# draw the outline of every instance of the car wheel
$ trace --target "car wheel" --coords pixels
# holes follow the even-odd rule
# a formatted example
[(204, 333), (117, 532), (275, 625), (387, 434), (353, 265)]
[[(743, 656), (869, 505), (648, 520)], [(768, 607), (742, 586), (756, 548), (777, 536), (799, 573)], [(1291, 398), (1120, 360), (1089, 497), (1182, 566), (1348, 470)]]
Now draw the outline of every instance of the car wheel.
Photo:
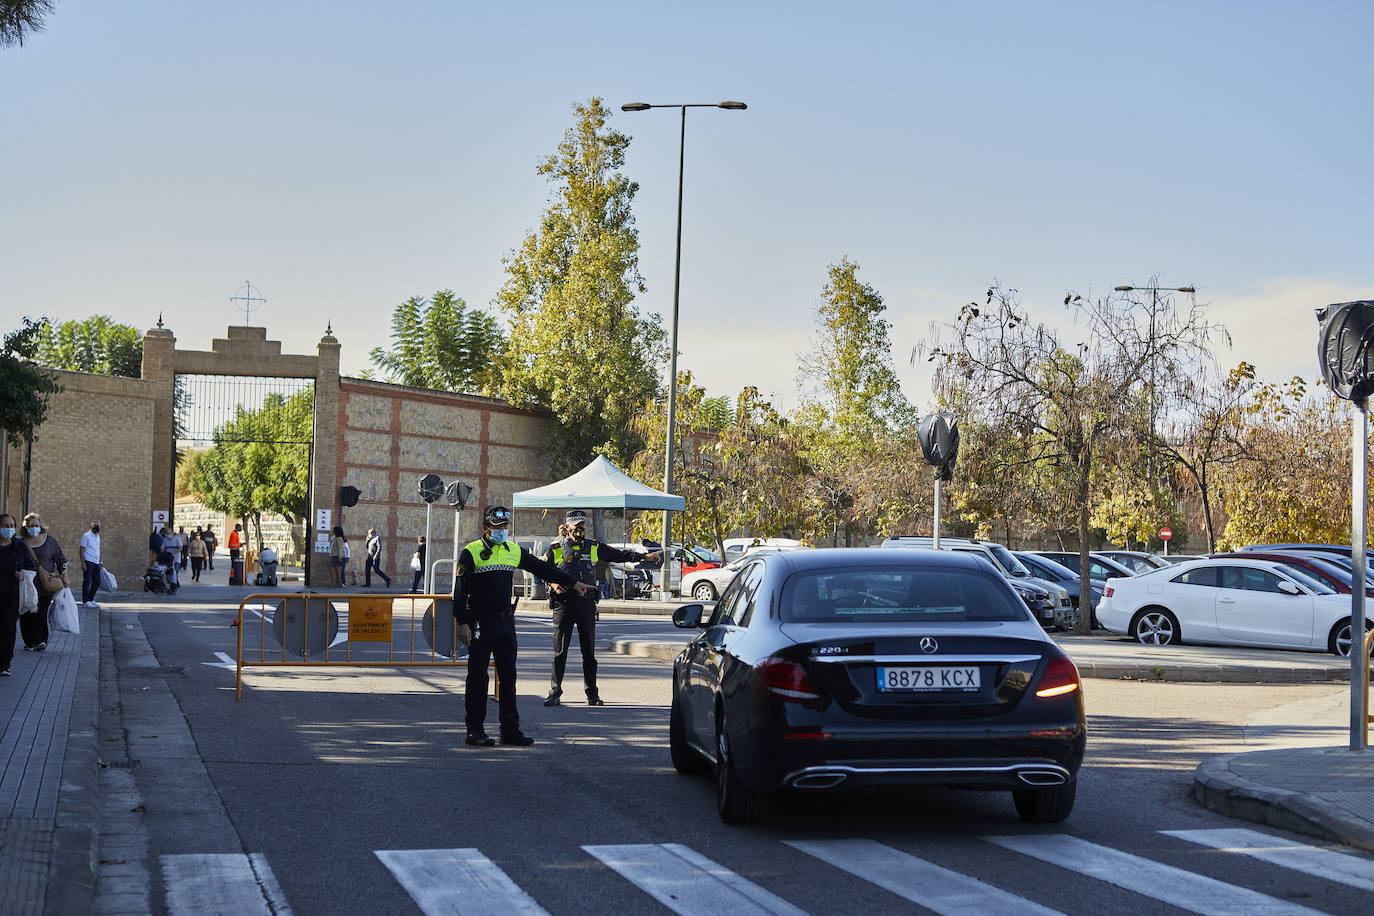
[(713, 601), (717, 599), (716, 591), (714, 587), (710, 582), (704, 581), (698, 583), (693, 587), (692, 594), (693, 598), (701, 602)]
[(1132, 622), (1131, 633), (1138, 643), (1150, 645), (1168, 645), (1177, 644), (1182, 641), (1178, 621), (1174, 614), (1166, 609), (1158, 607), (1152, 607), (1140, 612)]
[(717, 780), (718, 810), (721, 820), (727, 824), (740, 825), (757, 823), (764, 813), (767, 797), (765, 793), (753, 791), (742, 785), (735, 769), (723, 720), (723, 711), (717, 714)]
[(679, 698), (675, 694), (670, 709), (670, 750), (672, 763), (677, 772), (688, 775), (704, 773), (707, 769), (707, 762), (687, 744), (683, 719)]
[[(1339, 657), (1348, 658), (1351, 651), (1352, 621), (1348, 618), (1337, 623), (1332, 629), (1328, 638), (1328, 650)], [(1366, 631), (1374, 628), (1374, 622), (1366, 620)]]
[(1014, 805), (1021, 819), (1030, 823), (1058, 823), (1064, 821), (1070, 814), (1074, 806), (1076, 795), (1076, 781), (1050, 787), (1037, 789), (1015, 790), (1012, 793)]

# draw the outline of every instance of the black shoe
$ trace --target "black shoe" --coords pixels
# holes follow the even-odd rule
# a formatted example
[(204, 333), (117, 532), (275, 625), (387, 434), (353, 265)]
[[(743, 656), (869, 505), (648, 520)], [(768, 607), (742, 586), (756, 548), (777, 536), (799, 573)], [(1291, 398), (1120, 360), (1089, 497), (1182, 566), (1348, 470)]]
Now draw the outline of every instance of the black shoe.
[(46, 642), (40, 642), (33, 646), (33, 651), (37, 652), (41, 652), (45, 650), (47, 646)]
[(589, 691), (587, 694), (587, 702), (589, 706), (605, 706), (604, 702), (600, 697), (598, 691)]
[(522, 732), (516, 731), (509, 733), (502, 733), (500, 740), (501, 745), (524, 746), (529, 746), (534, 743), (534, 739)]
[(0, 677), (10, 677), (12, 672), (8, 668), (0, 670)]
[(466, 744), (471, 746), (482, 747), (489, 747), (495, 745), (496, 741), (492, 738), (484, 733), (476, 733), (474, 734), (468, 734), (466, 738)]
[(559, 706), (561, 703), (560, 694), (554, 693), (550, 693), (544, 701), (543, 705), (547, 707), (552, 707)]

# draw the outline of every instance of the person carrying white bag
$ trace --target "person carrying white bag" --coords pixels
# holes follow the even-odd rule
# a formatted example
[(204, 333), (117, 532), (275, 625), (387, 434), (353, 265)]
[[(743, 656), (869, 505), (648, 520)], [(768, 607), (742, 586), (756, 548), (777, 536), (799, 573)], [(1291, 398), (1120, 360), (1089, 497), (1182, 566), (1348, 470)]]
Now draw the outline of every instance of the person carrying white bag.
[(0, 513), (0, 677), (9, 677), (21, 605), (25, 600), (36, 610), (38, 598), (34, 584), (35, 568), (30, 552), (17, 536), (16, 521), (12, 515)]
[(54, 595), (48, 610), (48, 627), (51, 632), (62, 631), (80, 635), (80, 619), (75, 599), (69, 587), (65, 587)]

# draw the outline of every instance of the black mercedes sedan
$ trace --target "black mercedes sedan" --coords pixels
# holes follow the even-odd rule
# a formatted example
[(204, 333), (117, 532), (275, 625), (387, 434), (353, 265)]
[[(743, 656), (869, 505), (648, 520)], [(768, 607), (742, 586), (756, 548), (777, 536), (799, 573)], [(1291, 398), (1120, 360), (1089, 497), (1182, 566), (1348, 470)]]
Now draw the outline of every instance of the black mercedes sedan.
[(1005, 579), (980, 557), (950, 552), (871, 549), (829, 549), (764, 554), (742, 567), (713, 609), (695, 603), (676, 609), (674, 624), (699, 631), (674, 663), (669, 735), (673, 765), (680, 773), (716, 772), (718, 812), (726, 823), (755, 823), (776, 791), (822, 792), (874, 786), (926, 784), (1010, 791), (1022, 820), (1059, 823), (1071, 813), (1087, 736), (1080, 678), (1073, 662), (1042, 630)]

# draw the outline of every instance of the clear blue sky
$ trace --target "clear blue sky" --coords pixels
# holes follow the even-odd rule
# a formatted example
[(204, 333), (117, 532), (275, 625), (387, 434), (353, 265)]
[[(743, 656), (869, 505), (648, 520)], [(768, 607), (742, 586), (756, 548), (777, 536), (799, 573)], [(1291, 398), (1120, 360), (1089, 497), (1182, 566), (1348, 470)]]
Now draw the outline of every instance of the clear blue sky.
[(1374, 4), (1366, 2), (912, 3), (379, 2), (266, 0), (225, 3), (60, 1), (46, 31), (0, 54), (0, 312), (8, 329), (22, 313), (65, 319), (101, 312), (145, 329), (162, 313), (184, 347), (204, 348), (235, 319), (228, 298), (249, 278), (270, 300), (254, 318), (291, 349), (311, 348), (332, 319), (347, 371), (365, 368), (367, 350), (388, 338), (391, 307), (408, 296), (450, 287), (474, 306), (487, 306), (503, 280), (501, 260), (536, 223), (548, 193), (533, 169), (571, 122), (571, 104), (599, 94), (618, 111), (613, 123), (633, 137), (626, 170), (642, 186), (636, 205), (648, 312), (670, 309), (678, 127), (674, 111), (618, 114), (620, 103), (746, 100), (749, 111), (698, 110), (688, 116), (680, 361), (719, 395), (753, 383), (794, 407), (797, 355), (806, 350), (826, 265), (848, 255), (886, 299), (907, 397), (926, 402), (925, 370), (906, 365), (910, 345), (997, 279), (1020, 290), (1035, 316), (1061, 322), (1064, 291), (1099, 292), (1121, 283), (1193, 284), (1236, 338), (1235, 352), (1271, 377), (1315, 373), (1315, 306), (1374, 295), (1369, 48), (1374, 35)]

